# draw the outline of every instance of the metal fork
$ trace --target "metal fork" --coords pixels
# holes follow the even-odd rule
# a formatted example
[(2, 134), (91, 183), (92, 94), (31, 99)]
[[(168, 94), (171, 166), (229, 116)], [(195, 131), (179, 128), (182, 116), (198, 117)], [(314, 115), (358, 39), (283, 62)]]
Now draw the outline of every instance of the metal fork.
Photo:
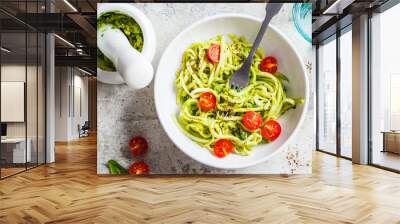
[(272, 18), (278, 13), (281, 8), (283, 4), (281, 3), (268, 3), (266, 6), (266, 14), (264, 20), (260, 29), (254, 42), (251, 50), (248, 56), (242, 65), (241, 68), (234, 73), (230, 81), (230, 84), (231, 88), (239, 90), (247, 86), (249, 81), (249, 71), (252, 63), (253, 57), (255, 53), (258, 48), (263, 36)]

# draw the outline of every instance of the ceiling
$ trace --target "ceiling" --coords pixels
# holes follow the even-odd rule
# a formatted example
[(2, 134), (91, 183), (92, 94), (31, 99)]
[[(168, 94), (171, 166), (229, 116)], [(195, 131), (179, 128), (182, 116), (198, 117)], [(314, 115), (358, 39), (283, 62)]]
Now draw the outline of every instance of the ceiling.
[(312, 30), (313, 44), (317, 44), (322, 42), (327, 39), (333, 35), (339, 30), (343, 29), (352, 23), (353, 18), (367, 12), (373, 12), (377, 9), (391, 1), (398, 1), (396, 0), (318, 0), (313, 2), (313, 9)]
[[(13, 61), (22, 60), (27, 56), (28, 60), (36, 56), (37, 47), (36, 40), (31, 40), (39, 33), (48, 32), (52, 32), (56, 33), (55, 43), (56, 65), (69, 65), (78, 66), (84, 68), (92, 73), (96, 73), (96, 11), (97, 1), (89, 0), (47, 0), (47, 5), (45, 0), (0, 0), (0, 24), (2, 32), (2, 45), (12, 50), (7, 56), (8, 59)], [(36, 35), (28, 34), (31, 32)]]

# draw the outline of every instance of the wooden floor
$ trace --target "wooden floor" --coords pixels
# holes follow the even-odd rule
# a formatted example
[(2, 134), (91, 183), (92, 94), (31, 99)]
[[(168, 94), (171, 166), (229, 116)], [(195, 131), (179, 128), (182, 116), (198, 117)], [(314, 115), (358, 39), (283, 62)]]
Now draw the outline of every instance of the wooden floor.
[(373, 161), (374, 163), (382, 166), (391, 168), (396, 170), (400, 170), (400, 155), (398, 154), (393, 153), (389, 152), (382, 152), (378, 150), (375, 150), (373, 156)]
[(7, 179), (0, 181), (0, 223), (160, 223), (216, 223), (220, 224), (231, 223), (370, 223), (377, 224), (400, 223), (400, 175), (372, 167), (353, 165), (348, 161), (320, 153), (314, 153), (313, 175), (275, 176), (207, 176), (173, 177), (167, 176), (147, 177), (122, 176), (118, 177), (96, 176), (96, 140), (92, 137), (81, 141), (57, 145), (56, 163), (40, 167)]
[(15, 168), (11, 167), (13, 168), (0, 168), (1, 169), (1, 173), (2, 177), (6, 177), (17, 173), (25, 171), (27, 169), (24, 167), (19, 167)]

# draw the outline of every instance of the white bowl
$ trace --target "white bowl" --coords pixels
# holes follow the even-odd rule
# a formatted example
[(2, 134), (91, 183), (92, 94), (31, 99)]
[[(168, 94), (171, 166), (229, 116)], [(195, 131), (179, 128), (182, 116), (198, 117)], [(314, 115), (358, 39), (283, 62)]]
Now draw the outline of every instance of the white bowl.
[(186, 154), (197, 161), (212, 167), (227, 169), (232, 169), (243, 168), (255, 165), (264, 162), (272, 157), (278, 151), (288, 145), (303, 122), (308, 102), (308, 82), (305, 67), (298, 53), (290, 42), (278, 29), (270, 25), (261, 43), (261, 47), (263, 48), (266, 55), (272, 55), (277, 58), (279, 65), (278, 70), (287, 76), (291, 81), (287, 85), (287, 92), (289, 96), (304, 98), (305, 102), (303, 105), (299, 105), (296, 109), (286, 112), (279, 120), (282, 127), (282, 132), (279, 138), (273, 142), (268, 144), (262, 144), (254, 147), (249, 156), (243, 156), (235, 154), (231, 154), (224, 158), (218, 158), (206, 149), (200, 146), (190, 139), (180, 130), (174, 118), (178, 112), (179, 108), (176, 103), (175, 72), (180, 68), (182, 55), (189, 45), (195, 42), (199, 42), (206, 41), (215, 36), (220, 35), (234, 34), (239, 36), (243, 36), (252, 43), (256, 36), (261, 24), (261, 20), (250, 16), (239, 14), (223, 14), (202, 19), (187, 28), (178, 35), (169, 45), (161, 57), (156, 74), (154, 86), (155, 103), (159, 119), (167, 134), (177, 147)]
[[(154, 58), (156, 47), (156, 38), (153, 26), (147, 16), (138, 9), (129, 3), (98, 3), (97, 18), (99, 18), (103, 13), (108, 12), (117, 11), (125, 14), (132, 17), (136, 21), (140, 27), (142, 31), (143, 35), (143, 48), (141, 53), (151, 62)], [(112, 84), (120, 84), (124, 83), (122, 76), (117, 72), (105, 71), (97, 67), (97, 79), (102, 82)]]

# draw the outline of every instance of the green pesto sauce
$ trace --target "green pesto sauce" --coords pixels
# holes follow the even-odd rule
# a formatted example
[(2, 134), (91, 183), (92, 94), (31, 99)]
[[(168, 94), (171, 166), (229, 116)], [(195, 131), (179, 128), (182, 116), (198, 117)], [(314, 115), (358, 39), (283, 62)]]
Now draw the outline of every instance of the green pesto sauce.
[[(115, 12), (107, 12), (103, 14), (98, 18), (97, 23), (97, 29), (98, 29), (105, 25), (109, 24), (116, 28), (121, 30), (126, 36), (133, 47), (141, 53), (143, 46), (143, 35), (142, 31), (140, 27), (133, 18), (122, 13), (114, 11)], [(111, 60), (108, 58), (97, 48), (97, 67), (105, 71), (116, 71), (115, 67)]]

